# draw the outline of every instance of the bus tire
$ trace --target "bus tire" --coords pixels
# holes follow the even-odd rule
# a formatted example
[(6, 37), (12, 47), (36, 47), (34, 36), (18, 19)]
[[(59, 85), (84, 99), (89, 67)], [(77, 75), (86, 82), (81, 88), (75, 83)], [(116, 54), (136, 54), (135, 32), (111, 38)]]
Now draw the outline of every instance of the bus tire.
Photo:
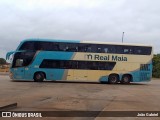
[(108, 83), (111, 84), (116, 84), (119, 80), (119, 76), (116, 74), (111, 74), (110, 76), (109, 74)]
[(131, 80), (131, 75), (126, 74), (128, 75), (123, 75), (122, 78), (121, 83), (124, 84), (129, 84)]
[(46, 78), (45, 77), (44, 73), (40, 72), (38, 72), (34, 74), (34, 81), (37, 82), (44, 82), (42, 81)]

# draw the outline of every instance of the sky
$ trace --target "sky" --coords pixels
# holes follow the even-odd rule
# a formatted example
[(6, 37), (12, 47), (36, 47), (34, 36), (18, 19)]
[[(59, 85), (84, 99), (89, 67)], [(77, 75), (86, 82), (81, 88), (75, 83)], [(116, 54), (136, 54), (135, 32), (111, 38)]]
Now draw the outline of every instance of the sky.
[(84, 40), (112, 42), (121, 43), (122, 39), (122, 34), (124, 31), (124, 43), (131, 43), (153, 45), (155, 54), (160, 53), (160, 0), (0, 0), (0, 58), (5, 58), (6, 53), (10, 51), (14, 51), (21, 41), (28, 38), (42, 38), (55, 39), (78, 40)]

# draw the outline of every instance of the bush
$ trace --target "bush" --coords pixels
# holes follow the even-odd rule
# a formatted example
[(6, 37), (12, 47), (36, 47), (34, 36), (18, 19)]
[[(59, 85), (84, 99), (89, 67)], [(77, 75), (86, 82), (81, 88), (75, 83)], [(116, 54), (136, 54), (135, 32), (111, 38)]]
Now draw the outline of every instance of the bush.
[(6, 60), (4, 58), (0, 58), (0, 65), (2, 65), (6, 64)]
[(158, 55), (154, 55), (153, 60), (153, 77), (158, 78), (160, 78), (160, 54), (156, 54)]

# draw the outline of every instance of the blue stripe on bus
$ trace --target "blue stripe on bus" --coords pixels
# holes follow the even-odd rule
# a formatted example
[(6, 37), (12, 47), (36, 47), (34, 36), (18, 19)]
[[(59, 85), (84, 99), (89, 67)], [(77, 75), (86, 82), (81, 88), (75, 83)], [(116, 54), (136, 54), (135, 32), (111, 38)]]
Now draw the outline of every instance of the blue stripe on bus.
[[(39, 66), (42, 62), (44, 59), (51, 59), (66, 60), (71, 60), (74, 54), (74, 52), (67, 52), (69, 53), (63, 52), (56, 52), (55, 50), (54, 54), (52, 51), (44, 52), (46, 51), (43, 51), (39, 52), (36, 59), (33, 63), (34, 66), (31, 66), (33, 69), (35, 65)], [(60, 80), (62, 80), (63, 74), (64, 76), (65, 69), (42, 69), (38, 68), (39, 71), (44, 71), (47, 75), (46, 74), (47, 78), (47, 79)], [(45, 58), (44, 58), (40, 56), (45, 56)], [(53, 72), (53, 76), (52, 74)]]

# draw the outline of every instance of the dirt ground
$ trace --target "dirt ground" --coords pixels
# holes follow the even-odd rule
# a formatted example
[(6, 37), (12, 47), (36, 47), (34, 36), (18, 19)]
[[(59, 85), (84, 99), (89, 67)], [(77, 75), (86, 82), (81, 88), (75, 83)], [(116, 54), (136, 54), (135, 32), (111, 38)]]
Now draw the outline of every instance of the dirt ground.
[[(51, 81), (39, 83), (31, 82), (26, 82), (14, 81), (10, 80), (7, 75), (0, 75), (0, 105), (2, 106), (6, 104), (13, 103), (17, 103), (17, 107), (8, 111), (98, 111), (99, 113), (90, 117), (56, 117), (32, 118), (35, 120), (42, 120), (40, 119), (47, 120), (57, 119), (83, 120), (114, 120), (114, 119), (121, 120), (128, 120), (132, 119), (141, 120), (160, 120), (160, 113), (158, 117), (128, 117), (112, 117), (102, 117), (101, 114), (105, 111), (160, 111), (160, 79), (154, 79), (150, 82), (146, 83), (132, 83), (128, 85), (117, 84), (115, 85), (84, 82), (51, 82)], [(11, 120), (19, 119), (23, 119), (21, 118), (7, 118)], [(30, 118), (23, 118), (26, 120), (30, 120)]]

